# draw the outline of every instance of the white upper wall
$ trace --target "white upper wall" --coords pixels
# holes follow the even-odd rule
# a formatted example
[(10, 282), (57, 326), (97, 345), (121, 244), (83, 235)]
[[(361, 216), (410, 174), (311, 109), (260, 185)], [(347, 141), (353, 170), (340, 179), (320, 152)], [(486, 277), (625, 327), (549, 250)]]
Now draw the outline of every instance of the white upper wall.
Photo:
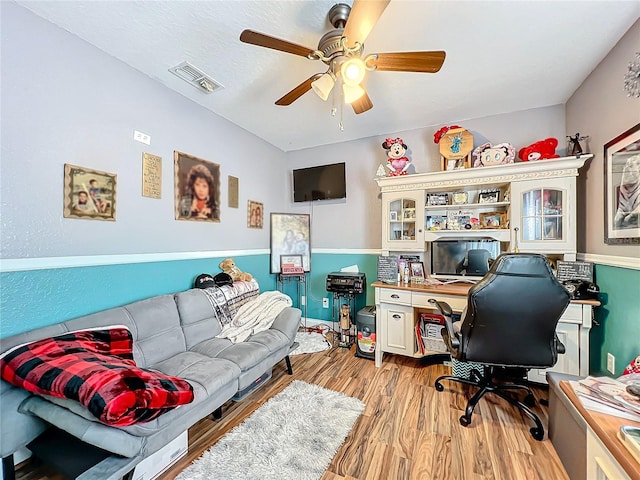
[[(385, 136), (368, 138), (288, 153), (286, 158), (288, 186), (286, 191), (287, 211), (298, 213), (310, 213), (312, 217), (312, 244), (314, 248), (350, 248), (381, 249), (381, 202), (377, 185), (374, 179), (378, 165), (386, 163), (387, 156), (382, 144), (386, 137), (401, 137), (408, 148), (409, 155), (418, 173), (440, 170), (439, 146), (433, 142), (433, 135), (442, 125), (402, 132), (391, 131)], [(495, 144), (507, 142), (519, 148), (548, 137), (555, 137), (559, 139), (558, 155), (566, 154), (564, 105), (553, 106), (470, 120), (454, 122), (472, 132), (476, 145), (488, 142)], [(295, 169), (339, 162), (346, 162), (347, 200), (320, 201), (299, 203), (292, 203), (291, 171)]]
[[(271, 211), (282, 211), (285, 204), (281, 192), (287, 188), (283, 177), (284, 153), (224, 119), (199, 106), (85, 42), (13, 3), (2, 2), (1, 193), (0, 205), (2, 258), (20, 258), (269, 248), (268, 218)], [(221, 222), (178, 221), (174, 219), (174, 149), (221, 165)], [(116, 222), (63, 218), (63, 183), (65, 163), (117, 174)], [(162, 156), (162, 198), (158, 200), (141, 196), (143, 151)], [(266, 220), (264, 229), (247, 229), (247, 200), (264, 203)], [(228, 208), (228, 175), (239, 177), (239, 208)], [(151, 147), (133, 140), (134, 129), (151, 135)]]

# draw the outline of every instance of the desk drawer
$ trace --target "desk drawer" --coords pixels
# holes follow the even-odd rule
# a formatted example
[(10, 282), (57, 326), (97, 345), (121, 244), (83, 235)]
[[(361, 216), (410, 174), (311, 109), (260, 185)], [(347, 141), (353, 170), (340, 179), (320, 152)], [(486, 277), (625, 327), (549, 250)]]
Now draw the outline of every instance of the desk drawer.
[(434, 294), (423, 292), (412, 292), (412, 305), (416, 307), (421, 307), (434, 308), (428, 301), (430, 298), (448, 303), (452, 308), (454, 312), (462, 312), (467, 303), (467, 296), (450, 295), (442, 294)]
[(400, 304), (411, 305), (411, 291), (400, 290), (386, 289), (380, 289), (380, 301), (388, 303)]

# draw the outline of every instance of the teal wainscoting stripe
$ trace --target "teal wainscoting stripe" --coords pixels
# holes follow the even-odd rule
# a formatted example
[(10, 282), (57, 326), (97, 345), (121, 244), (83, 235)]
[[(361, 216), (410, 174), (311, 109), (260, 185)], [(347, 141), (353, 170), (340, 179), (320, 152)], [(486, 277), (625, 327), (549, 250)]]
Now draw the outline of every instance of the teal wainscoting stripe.
[(600, 325), (593, 325), (590, 336), (590, 374), (595, 375), (613, 375), (606, 370), (607, 358), (607, 352), (615, 355), (615, 377), (621, 375), (624, 368), (631, 360), (640, 354), (640, 306), (639, 302), (640, 294), (640, 271), (632, 269), (599, 265), (595, 265), (595, 279), (601, 291), (600, 298), (602, 302), (602, 306), (595, 309), (595, 321)]
[[(0, 339), (38, 328), (157, 295), (173, 293), (191, 288), (194, 278), (201, 273), (219, 274), (218, 264), (225, 258), (208, 258), (200, 260), (190, 260), (126, 264), (86, 267), (5, 272), (0, 275)], [(260, 285), (261, 291), (275, 290), (275, 276), (269, 273), (269, 254), (234, 257), (239, 268), (254, 275)]]

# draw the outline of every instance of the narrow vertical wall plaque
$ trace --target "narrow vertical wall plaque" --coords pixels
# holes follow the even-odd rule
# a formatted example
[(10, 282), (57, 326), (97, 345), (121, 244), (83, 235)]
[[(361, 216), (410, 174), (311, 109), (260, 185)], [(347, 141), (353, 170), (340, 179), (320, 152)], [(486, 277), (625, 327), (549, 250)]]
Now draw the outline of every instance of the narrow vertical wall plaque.
[(142, 196), (159, 199), (161, 198), (162, 161), (161, 157), (147, 153), (143, 153), (142, 170)]
[(231, 208), (239, 208), (239, 181), (238, 177), (228, 176), (228, 206)]

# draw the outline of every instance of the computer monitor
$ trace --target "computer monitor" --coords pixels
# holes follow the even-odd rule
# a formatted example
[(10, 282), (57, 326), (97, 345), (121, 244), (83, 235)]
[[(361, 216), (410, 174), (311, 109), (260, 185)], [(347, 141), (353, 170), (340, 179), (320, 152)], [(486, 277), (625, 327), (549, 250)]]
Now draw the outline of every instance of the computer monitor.
[(499, 241), (490, 239), (449, 239), (433, 241), (430, 245), (431, 275), (435, 278), (450, 280), (473, 277), (478, 279), (486, 274), (493, 260), (501, 254)]

